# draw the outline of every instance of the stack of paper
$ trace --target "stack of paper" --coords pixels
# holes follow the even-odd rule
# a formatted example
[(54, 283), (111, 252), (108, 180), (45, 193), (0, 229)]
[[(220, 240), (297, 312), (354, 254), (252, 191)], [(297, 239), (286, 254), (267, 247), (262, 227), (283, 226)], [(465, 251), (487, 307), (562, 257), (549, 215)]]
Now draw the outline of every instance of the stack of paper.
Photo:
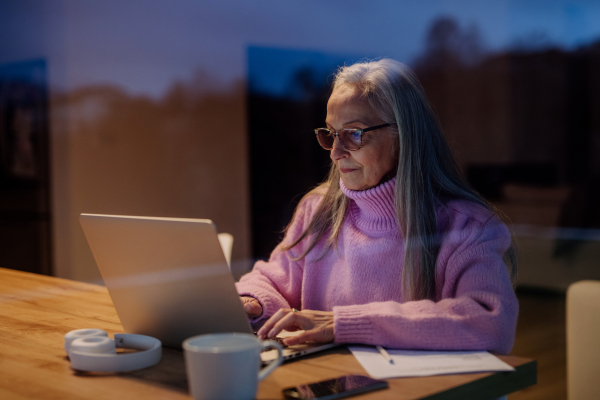
[(387, 351), (391, 358), (393, 363), (386, 360), (376, 348), (364, 346), (349, 346), (350, 350), (364, 368), (373, 378), (382, 379), (398, 377), (409, 377), (461, 373), (501, 371), (514, 371), (514, 368), (487, 352), (483, 351), (449, 351), (445, 352), (437, 351), (388, 350)]

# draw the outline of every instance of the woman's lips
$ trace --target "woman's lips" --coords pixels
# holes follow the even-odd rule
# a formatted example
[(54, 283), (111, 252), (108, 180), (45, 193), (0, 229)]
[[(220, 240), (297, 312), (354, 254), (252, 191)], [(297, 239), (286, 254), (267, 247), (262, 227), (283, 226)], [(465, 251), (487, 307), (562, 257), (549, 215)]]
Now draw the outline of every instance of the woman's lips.
[(343, 173), (348, 173), (353, 171), (356, 169), (348, 168), (340, 168), (340, 172)]

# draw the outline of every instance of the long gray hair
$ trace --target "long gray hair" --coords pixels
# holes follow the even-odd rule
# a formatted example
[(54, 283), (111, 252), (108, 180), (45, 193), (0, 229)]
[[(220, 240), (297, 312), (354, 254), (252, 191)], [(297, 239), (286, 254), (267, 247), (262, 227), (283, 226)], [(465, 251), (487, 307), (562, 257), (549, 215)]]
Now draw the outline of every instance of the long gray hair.
[[(397, 169), (395, 191), (395, 208), (398, 225), (405, 238), (405, 251), (402, 284), (403, 297), (407, 300), (434, 299), (435, 293), (435, 278), (436, 262), (439, 251), (436, 210), (440, 199), (460, 199), (470, 201), (485, 207), (501, 217), (499, 212), (468, 186), (462, 177), (451, 150), (442, 134), (437, 118), (428, 101), (421, 85), (414, 73), (405, 65), (392, 59), (382, 59), (378, 61), (362, 62), (340, 68), (335, 75), (333, 90), (341, 86), (347, 86), (356, 89), (383, 121), (395, 124), (391, 130), (394, 134), (395, 144), (392, 150), (397, 158)], [(348, 199), (341, 190), (339, 183), (340, 176), (338, 168), (333, 162), (328, 176), (325, 182), (306, 195), (317, 193), (325, 196), (309, 225), (296, 240), (283, 249), (291, 249), (308, 236), (312, 237), (306, 249), (298, 259), (305, 257), (326, 234), (326, 250), (321, 257), (332, 247), (337, 248), (337, 241), (348, 206)], [(511, 245), (504, 258), (511, 267), (511, 281), (515, 283), (517, 270), (515, 252)]]

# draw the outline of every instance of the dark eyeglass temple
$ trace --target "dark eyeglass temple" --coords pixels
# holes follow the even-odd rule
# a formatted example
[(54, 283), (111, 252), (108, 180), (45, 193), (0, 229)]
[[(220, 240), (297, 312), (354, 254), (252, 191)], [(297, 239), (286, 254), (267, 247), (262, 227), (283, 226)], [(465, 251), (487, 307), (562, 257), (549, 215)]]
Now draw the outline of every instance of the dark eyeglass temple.
[(386, 123), (384, 124), (378, 125), (373, 127), (365, 128), (367, 129), (362, 129), (363, 134), (365, 132), (366, 132), (382, 128), (393, 125), (395, 124), (390, 123)]

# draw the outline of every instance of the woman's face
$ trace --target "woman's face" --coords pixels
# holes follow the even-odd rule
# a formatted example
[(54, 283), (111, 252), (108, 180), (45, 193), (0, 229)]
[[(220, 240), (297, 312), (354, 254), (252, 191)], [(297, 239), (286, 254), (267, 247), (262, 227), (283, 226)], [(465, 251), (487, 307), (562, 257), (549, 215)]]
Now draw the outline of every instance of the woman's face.
[[(330, 156), (339, 170), (343, 182), (346, 188), (353, 190), (364, 190), (377, 186), (384, 176), (396, 166), (396, 158), (392, 151), (394, 140), (390, 131), (391, 127), (387, 127), (363, 133), (362, 140), (362, 147), (355, 151), (349, 151), (344, 148), (336, 136)], [(346, 86), (340, 86), (334, 90), (328, 101), (326, 123), (328, 128), (338, 131), (345, 128), (367, 128), (385, 123), (356, 92), (353, 88)]]

